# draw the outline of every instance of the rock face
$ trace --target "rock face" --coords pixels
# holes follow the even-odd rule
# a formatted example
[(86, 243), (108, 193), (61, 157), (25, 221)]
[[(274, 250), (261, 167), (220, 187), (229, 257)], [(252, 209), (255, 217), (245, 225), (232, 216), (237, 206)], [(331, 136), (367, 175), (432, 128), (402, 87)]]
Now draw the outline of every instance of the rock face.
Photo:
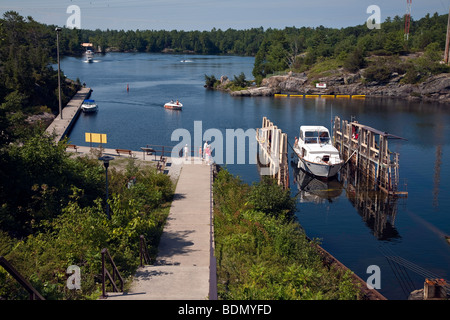
[(450, 74), (440, 74), (429, 78), (424, 82), (417, 84), (402, 84), (400, 80), (402, 79), (404, 75), (392, 74), (388, 82), (384, 83), (373, 82), (369, 83), (363, 83), (361, 73), (340, 75), (320, 78), (319, 81), (327, 84), (327, 89), (319, 89), (315, 87), (315, 82), (311, 83), (305, 74), (297, 74), (295, 75), (291, 74), (280, 76), (274, 76), (264, 79), (260, 87), (252, 87), (246, 90), (230, 92), (231, 96), (271, 96), (277, 93), (326, 94), (336, 94), (365, 95), (369, 97), (381, 97), (398, 98), (412, 100), (434, 101), (445, 103), (450, 103)]
[(235, 97), (242, 96), (272, 96), (280, 90), (277, 90), (279, 89), (262, 86), (263, 87), (256, 87), (245, 90), (237, 91), (230, 92), (230, 95)]

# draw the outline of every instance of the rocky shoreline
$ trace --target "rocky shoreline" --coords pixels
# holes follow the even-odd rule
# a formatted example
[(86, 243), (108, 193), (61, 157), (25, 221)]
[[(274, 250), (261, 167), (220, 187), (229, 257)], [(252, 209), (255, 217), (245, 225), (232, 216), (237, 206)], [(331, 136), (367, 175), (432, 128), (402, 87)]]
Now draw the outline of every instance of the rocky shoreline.
[[(282, 93), (311, 94), (327, 94), (366, 95), (366, 97), (395, 98), (419, 101), (427, 101), (443, 103), (450, 103), (450, 72), (429, 77), (426, 81), (416, 84), (402, 84), (401, 79), (405, 76), (393, 73), (388, 82), (382, 84), (377, 82), (365, 83), (364, 82), (360, 72), (353, 74), (343, 74), (311, 80), (306, 74), (296, 74), (290, 73), (286, 75), (269, 77), (263, 80), (260, 86), (256, 86), (240, 91), (229, 91), (230, 95), (236, 97), (267, 96)], [(327, 89), (319, 89), (314, 86), (317, 81), (327, 83)], [(225, 85), (228, 80), (225, 77), (220, 80), (222, 84), (217, 87), (220, 91)]]

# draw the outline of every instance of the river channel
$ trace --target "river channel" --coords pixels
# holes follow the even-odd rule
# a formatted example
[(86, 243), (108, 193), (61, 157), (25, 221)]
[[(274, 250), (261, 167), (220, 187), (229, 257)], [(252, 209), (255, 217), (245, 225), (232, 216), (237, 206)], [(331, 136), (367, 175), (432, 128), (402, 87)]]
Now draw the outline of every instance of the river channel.
[[(445, 238), (450, 232), (450, 107), (445, 105), (387, 99), (304, 99), (261, 97), (235, 98), (226, 93), (207, 90), (203, 87), (205, 74), (232, 78), (243, 72), (251, 80), (254, 57), (183, 55), (134, 53), (110, 53), (96, 56), (93, 63), (86, 63), (82, 57), (66, 57), (61, 60), (61, 67), (68, 78), (80, 80), (93, 89), (92, 98), (99, 104), (99, 111), (95, 114), (81, 114), (70, 134), (70, 142), (79, 145), (90, 145), (84, 141), (86, 132), (107, 134), (108, 141), (105, 147), (138, 150), (148, 144), (174, 146), (179, 142), (170, 140), (175, 129), (187, 129), (194, 136), (194, 121), (201, 121), (201, 130), (217, 129), (225, 134), (226, 129), (253, 129), (261, 126), (262, 118), (266, 116), (287, 134), (291, 145), (298, 134), (300, 125), (324, 125), (331, 129), (331, 120), (334, 115), (349, 121), (353, 118), (366, 125), (402, 137), (407, 140), (390, 140), (390, 150), (400, 153), (400, 178), (409, 196), (398, 199), (386, 199), (383, 195), (341, 182), (342, 178), (326, 184), (310, 179), (290, 168), (291, 194), (297, 197), (297, 218), (310, 238), (320, 238), (323, 247), (365, 281), (370, 277), (369, 266), (379, 266), (381, 292), (388, 299), (405, 300), (412, 290), (421, 289), (427, 276), (450, 279), (450, 247)], [(250, 184), (260, 179), (254, 159), (247, 159), (245, 164), (226, 163), (228, 170)], [(162, 105), (172, 99), (179, 99), (184, 105), (183, 111), (165, 110)]]

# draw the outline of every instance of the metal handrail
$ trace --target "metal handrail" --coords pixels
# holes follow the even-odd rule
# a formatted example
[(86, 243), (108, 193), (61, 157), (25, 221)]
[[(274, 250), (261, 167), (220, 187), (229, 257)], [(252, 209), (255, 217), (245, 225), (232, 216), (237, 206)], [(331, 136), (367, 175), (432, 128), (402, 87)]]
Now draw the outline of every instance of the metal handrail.
[[(167, 156), (166, 155), (166, 154), (171, 157), (174, 146), (155, 145), (147, 144), (146, 147), (140, 149), (142, 149), (144, 153), (144, 156), (147, 151), (147, 155), (153, 155), (155, 156), (155, 160), (158, 153), (163, 157)], [(189, 149), (190, 156), (197, 156), (201, 157), (202, 156), (202, 152), (203, 150), (201, 146), (195, 146)]]
[(140, 235), (140, 247), (139, 251), (140, 257), (140, 267), (144, 267), (143, 261), (147, 264), (151, 264), (151, 259), (149, 254), (147, 245), (145, 239), (146, 238), (142, 235)]
[(2, 256), (0, 256), (0, 265), (19, 283), (30, 295), (30, 300), (45, 300), (45, 298), (26, 280), (8, 261)]
[[(124, 281), (117, 268), (109, 252), (105, 247), (101, 252), (102, 258), (102, 298), (107, 298), (106, 289), (106, 277), (109, 277), (108, 278), (111, 283), (113, 287), (113, 291), (115, 292), (119, 292), (119, 290), (115, 282), (116, 278), (116, 274), (118, 277), (119, 282), (120, 280), (120, 291), (123, 292)], [(109, 261), (113, 268), (112, 275), (110, 274), (106, 268), (106, 264), (105, 257), (107, 256)]]

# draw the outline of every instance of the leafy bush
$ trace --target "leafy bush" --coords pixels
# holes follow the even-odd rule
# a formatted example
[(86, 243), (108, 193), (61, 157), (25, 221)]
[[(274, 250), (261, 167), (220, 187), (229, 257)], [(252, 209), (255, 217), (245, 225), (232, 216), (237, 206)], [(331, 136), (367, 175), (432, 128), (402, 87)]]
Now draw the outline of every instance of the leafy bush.
[(370, 62), (369, 66), (364, 70), (363, 74), (366, 82), (370, 82), (375, 81), (380, 83), (384, 83), (389, 81), (393, 73), (403, 74), (407, 71), (408, 64), (401, 61), (399, 57), (377, 57), (374, 61)]
[(235, 86), (244, 88), (248, 86), (248, 82), (246, 81), (246, 77), (244, 73), (243, 72), (238, 76), (234, 75), (234, 81), (233, 81)]
[[(283, 200), (275, 200), (276, 196), (284, 193), (281, 188), (266, 181), (250, 187), (225, 170), (221, 170), (214, 181), (215, 247), (218, 266), (218, 274), (219, 298), (240, 300), (247, 299), (257, 300), (266, 299), (355, 299), (358, 295), (358, 290), (351, 280), (350, 273), (331, 269), (324, 265), (314, 246), (314, 242), (309, 241), (298, 223), (277, 212), (286, 212), (286, 208), (291, 208), (292, 199), (288, 199), (283, 195)], [(265, 203), (259, 204), (259, 208), (267, 212), (256, 210), (257, 204), (265, 195), (272, 199)], [(277, 208), (274, 212), (269, 208)]]
[(12, 144), (3, 150), (3, 164), (0, 169), (2, 176), (0, 195), (0, 200), (2, 204), (2, 210), (0, 210), (0, 228), (18, 236), (25, 236), (33, 232), (33, 228), (37, 228), (41, 220), (51, 219), (61, 213), (63, 207), (68, 203), (73, 192), (73, 188), (81, 190), (80, 199), (80, 205), (91, 205), (93, 200), (103, 194), (104, 190), (101, 186), (104, 180), (104, 174), (98, 161), (94, 161), (79, 159), (71, 159), (65, 149), (65, 143), (54, 144), (52, 137), (38, 131), (31, 136), (26, 138), (20, 143)]
[[(23, 197), (31, 189), (31, 195), (13, 203), (4, 202), (0, 210), (2, 221), (0, 232), (0, 253), (18, 269), (46, 299), (96, 299), (100, 293), (99, 275), (101, 270), (101, 250), (107, 247), (122, 275), (126, 278), (133, 274), (138, 264), (139, 235), (144, 235), (152, 253), (156, 253), (159, 239), (168, 211), (166, 203), (172, 199), (174, 187), (168, 176), (157, 173), (155, 168), (140, 169), (131, 162), (124, 171), (110, 169), (111, 183), (110, 196), (111, 219), (108, 219), (104, 211), (104, 171), (99, 161), (81, 157), (71, 158), (66, 154), (64, 145), (55, 145), (48, 142), (44, 136), (40, 142), (32, 138), (34, 149), (29, 147), (29, 142), (25, 142), (22, 148), (11, 146), (10, 154), (22, 171), (19, 178), (22, 183), (18, 187)], [(28, 294), (0, 267), (0, 299), (26, 299)], [(27, 237), (16, 238), (12, 236), (17, 234), (16, 220), (10, 219), (8, 224), (2, 219), (15, 216), (15, 206), (26, 205), (28, 215), (22, 219), (33, 227), (28, 230)], [(82, 289), (73, 291), (66, 288), (67, 275), (66, 270), (69, 265), (77, 265), (81, 268)], [(96, 199), (87, 199), (87, 190), (98, 190), (92, 194)], [(127, 186), (132, 174), (136, 179), (136, 184)], [(59, 208), (55, 213), (50, 208)]]
[(267, 176), (263, 176), (261, 182), (254, 184), (248, 196), (248, 202), (253, 205), (254, 209), (263, 213), (277, 217), (292, 217), (296, 210), (295, 199), (291, 198), (289, 190), (284, 190), (271, 178)]
[(220, 81), (216, 79), (214, 75), (209, 76), (205, 74), (205, 87), (211, 89), (215, 87), (216, 87), (219, 82)]
[(366, 63), (363, 53), (357, 48), (348, 54), (346, 59), (344, 61), (343, 65), (346, 70), (351, 72), (355, 72), (359, 70), (360, 69), (365, 67)]

